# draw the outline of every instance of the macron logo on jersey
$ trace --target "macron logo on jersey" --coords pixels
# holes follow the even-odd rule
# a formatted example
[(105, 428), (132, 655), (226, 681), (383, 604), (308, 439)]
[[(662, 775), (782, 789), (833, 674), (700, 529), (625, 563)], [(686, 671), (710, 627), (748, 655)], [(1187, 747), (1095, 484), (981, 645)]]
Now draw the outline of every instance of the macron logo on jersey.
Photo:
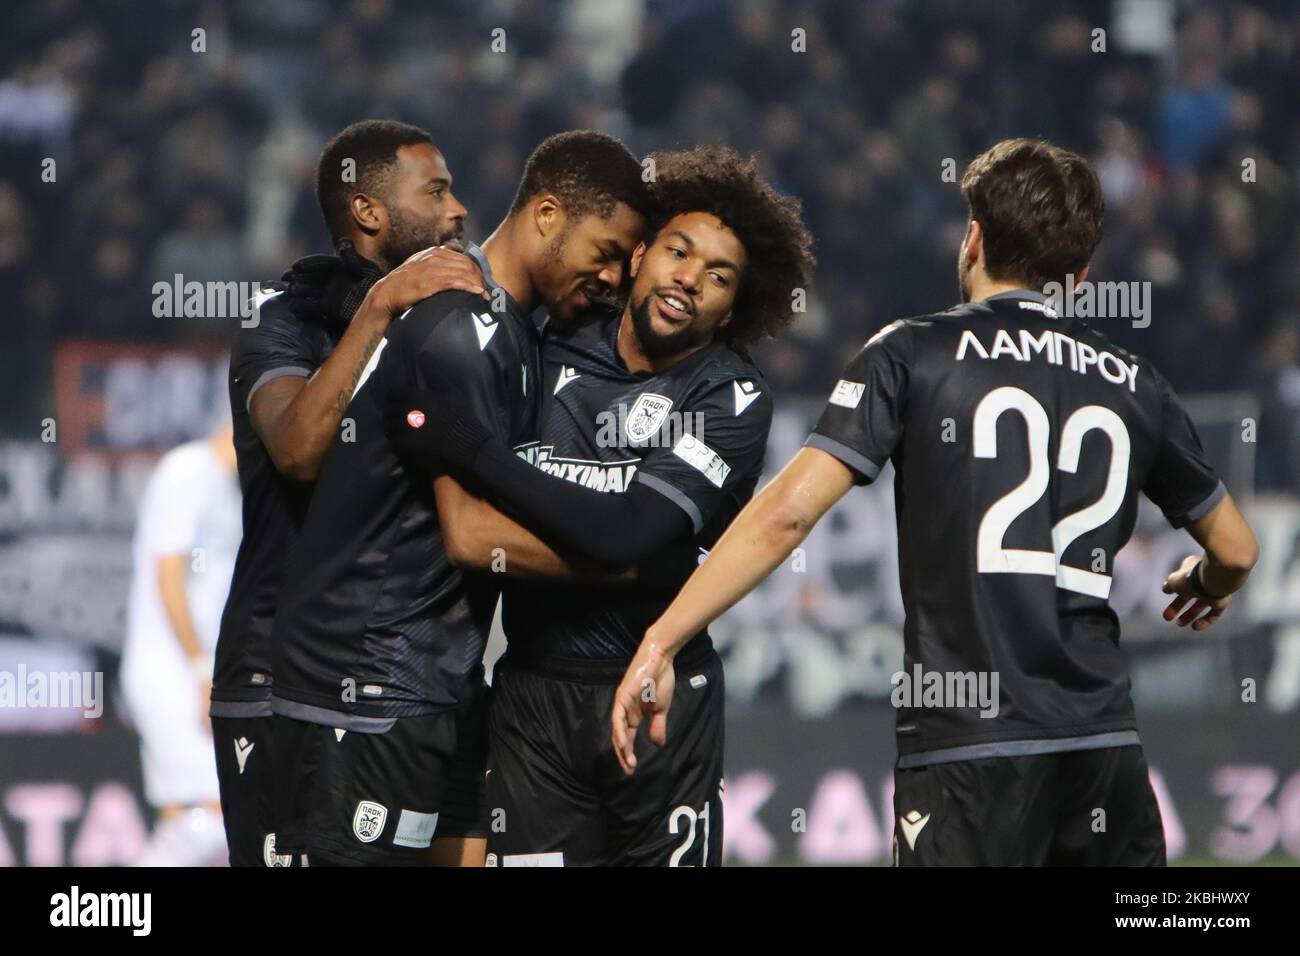
[(574, 369), (568, 366), (562, 366), (562, 367), (552, 394), (558, 394), (558, 392), (581, 375)]
[(733, 388), (735, 404), (735, 415), (739, 417), (762, 393), (756, 387), (753, 381), (745, 380), (738, 380), (733, 383)]
[(470, 313), (475, 323), (475, 328), (481, 352), (485, 349), (499, 327), (499, 323), (488, 314)]

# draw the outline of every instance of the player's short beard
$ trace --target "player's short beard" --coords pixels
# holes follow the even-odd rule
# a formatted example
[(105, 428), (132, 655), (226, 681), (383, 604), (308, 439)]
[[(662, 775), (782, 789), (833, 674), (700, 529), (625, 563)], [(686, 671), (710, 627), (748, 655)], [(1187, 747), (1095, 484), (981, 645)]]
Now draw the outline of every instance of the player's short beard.
[(696, 326), (698, 322), (693, 322), (684, 327), (666, 335), (661, 335), (654, 330), (650, 314), (650, 305), (653, 295), (648, 293), (640, 302), (633, 305), (631, 312), (634, 332), (644, 355), (650, 358), (660, 358), (667, 357), (701, 344), (709, 338), (712, 333)]
[(460, 239), (463, 234), (463, 224), (458, 220), (446, 231), (439, 231), (437, 227), (425, 220), (409, 216), (397, 209), (389, 208), (389, 231), (380, 249), (390, 269), (395, 268), (416, 253), (428, 248), (441, 245), (451, 239)]
[(563, 254), (573, 227), (573, 220), (567, 220), (560, 233), (549, 244), (546, 251), (547, 258), (554, 264), (560, 264), (563, 260)]

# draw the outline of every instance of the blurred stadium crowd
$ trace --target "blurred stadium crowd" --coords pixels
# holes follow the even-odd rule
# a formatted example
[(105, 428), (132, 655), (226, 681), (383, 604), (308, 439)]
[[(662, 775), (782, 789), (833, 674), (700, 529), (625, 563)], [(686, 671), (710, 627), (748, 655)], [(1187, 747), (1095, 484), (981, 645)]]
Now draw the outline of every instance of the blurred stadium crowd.
[[(1155, 360), (1182, 393), (1248, 389), (1260, 403), (1257, 487), (1300, 492), (1300, 113), (1300, 7), (1290, 0), (1185, 4), (1176, 0), (828, 2), (689, 0), (440, 0), (233, 0), (229, 3), (46, 0), (4, 7), (0, 39), (0, 291), (10, 316), (0, 361), (7, 397), (0, 432), (28, 437), (50, 404), (52, 347), (68, 337), (140, 341), (228, 341), (234, 321), (154, 318), (151, 286), (181, 272), (188, 281), (275, 278), (295, 257), (327, 246), (312, 187), (319, 148), (331, 134), (358, 117), (396, 117), (429, 128), (456, 176), (455, 191), (471, 212), (468, 235), (479, 240), (507, 207), (528, 151), (560, 128), (596, 126), (621, 135), (637, 153), (700, 142), (724, 142), (758, 153), (781, 188), (803, 198), (821, 262), (808, 310), (793, 336), (758, 355), (772, 383), (788, 393), (822, 394), (839, 366), (870, 332), (898, 316), (933, 310), (956, 296), (954, 253), (965, 225), (959, 189), (942, 175), (946, 158), (960, 171), (973, 154), (1005, 135), (1042, 135), (1085, 153), (1096, 161), (1108, 201), (1107, 231), (1091, 278), (1153, 283), (1152, 325), (1107, 319), (1106, 334)], [(46, 157), (56, 160), (54, 182), (40, 179)]]

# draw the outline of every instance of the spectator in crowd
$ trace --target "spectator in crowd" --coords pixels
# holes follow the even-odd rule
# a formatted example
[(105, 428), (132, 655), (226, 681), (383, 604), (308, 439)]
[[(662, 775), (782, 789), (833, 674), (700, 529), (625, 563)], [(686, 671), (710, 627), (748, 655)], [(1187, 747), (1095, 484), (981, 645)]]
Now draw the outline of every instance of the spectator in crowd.
[[(592, 124), (616, 131), (641, 152), (706, 140), (760, 153), (774, 182), (802, 198), (821, 264), (800, 330), (770, 351), (773, 385), (788, 393), (825, 393), (827, 362), (894, 318), (930, 307), (935, 286), (953, 283), (946, 249), (965, 214), (954, 178), (945, 176), (1000, 136), (1047, 135), (1094, 158), (1106, 189), (1108, 222), (1091, 278), (1153, 283), (1152, 323), (1144, 330), (1103, 319), (1120, 344), (1156, 356), (1179, 392), (1248, 389), (1277, 412), (1274, 377), (1249, 375), (1285, 351), (1272, 329), (1275, 316), (1300, 312), (1295, 256), (1300, 247), (1300, 130), (1293, 94), (1300, 81), (1300, 14), (1288, 0), (1248, 0), (1230, 5), (1154, 0), (1136, 34), (1115, 9), (1086, 0), (1063, 0), (1047, 9), (1028, 0), (981, 4), (926, 0), (905, 4), (714, 0), (481, 4), (465, 0), (433, 5), (412, 0), (214, 5), (183, 0), (136, 21), (91, 0), (66, 0), (14, 10), (0, 45), (10, 69), (0, 80), (0, 234), (0, 281), (23, 313), (10, 354), (28, 369), (12, 407), (36, 409), (48, 390), (50, 345), (65, 336), (168, 340), (222, 336), (229, 328), (196, 320), (160, 321), (150, 316), (148, 288), (175, 273), (232, 281), (275, 277), (294, 254), (328, 248), (301, 167), (273, 152), (286, 134), (311, 154), (328, 132), (363, 116), (392, 116), (434, 129), (448, 152), (476, 159), (456, 188), (485, 219), (466, 223), (472, 236), (508, 206), (522, 158), (545, 134)], [(59, 158), (59, 183), (41, 183), (38, 164), (45, 155)], [(1207, 342), (1232, 359), (1208, 370), (1200, 357)], [(0, 421), (5, 430), (30, 429), (31, 413)], [(195, 25), (205, 29), (205, 51), (194, 50)], [(19, 221), (22, 238), (3, 246)]]

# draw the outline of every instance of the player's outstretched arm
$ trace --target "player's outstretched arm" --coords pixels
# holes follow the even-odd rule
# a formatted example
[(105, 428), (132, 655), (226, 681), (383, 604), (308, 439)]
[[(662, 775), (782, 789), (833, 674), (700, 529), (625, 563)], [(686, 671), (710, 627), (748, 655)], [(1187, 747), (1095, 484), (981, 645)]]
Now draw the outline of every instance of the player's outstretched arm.
[(805, 447), (736, 517), (663, 615), (649, 628), (616, 693), (611, 718), (611, 735), (615, 752), (626, 774), (635, 770), (634, 740), (643, 716), (650, 715), (650, 740), (661, 747), (666, 741), (667, 714), (671, 704), (674, 656), (688, 640), (754, 589), (805, 539), (815, 524), (854, 484), (854, 474), (836, 458), (816, 448)]
[(1204, 556), (1189, 555), (1167, 579), (1163, 587), (1164, 593), (1176, 595), (1163, 613), (1165, 621), (1175, 621), (1179, 627), (1191, 626), (1193, 630), (1200, 631), (1212, 626), (1231, 603), (1232, 595), (1244, 585), (1259, 556), (1258, 543), (1252, 530), (1230, 496), (1226, 496), (1205, 515), (1187, 525), (1187, 530), (1205, 550)]
[(288, 376), (270, 381), (254, 395), (249, 411), (252, 424), (280, 473), (299, 481), (315, 481), (321, 462), (334, 438), (363, 369), (384, 336), (392, 319), (437, 292), (456, 289), (478, 294), (484, 293), (482, 276), (472, 258), (438, 246), (415, 254), (372, 286), (330, 356), (309, 380)]
[[(585, 487), (548, 474), (524, 460), (460, 403), (458, 396), (415, 389), (392, 392), (386, 399), (385, 428), (400, 458), (425, 469), (442, 470), (449, 466), (477, 481), (513, 517), (518, 519), (548, 544), (602, 567), (621, 571), (638, 566), (689, 531), (691, 522), (680, 507), (650, 488), (634, 482), (624, 493), (614, 494)], [(419, 419), (412, 419), (411, 411), (421, 411)]]
[(631, 572), (619, 574), (562, 556), (529, 530), (495, 508), (492, 504), (468, 491), (452, 476), (438, 476), (434, 483), (438, 514), (447, 556), (452, 563), (461, 568), (502, 573), (515, 578), (541, 580), (594, 580), (611, 583), (634, 578)]

